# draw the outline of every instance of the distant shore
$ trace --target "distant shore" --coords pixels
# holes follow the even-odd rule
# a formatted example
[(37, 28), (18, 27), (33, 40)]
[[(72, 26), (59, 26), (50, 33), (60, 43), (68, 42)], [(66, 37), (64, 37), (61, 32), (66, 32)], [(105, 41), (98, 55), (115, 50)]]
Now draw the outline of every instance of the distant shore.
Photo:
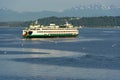
[[(110, 16), (96, 17), (81, 17), (83, 18), (76, 17), (53, 17), (55, 16), (51, 17), (43, 18), (38, 19), (38, 23), (44, 25), (48, 25), (52, 22), (53, 22), (58, 25), (62, 25), (63, 24), (67, 21), (73, 25), (76, 26), (80, 27), (81, 26), (82, 28), (87, 27), (93, 27), (98, 28), (96, 27), (101, 28), (120, 28), (120, 16)], [(29, 21), (25, 21), (21, 22), (22, 21), (18, 22), (19, 21), (15, 22), (17, 21), (9, 22), (5, 21), (7, 22), (0, 22), (0, 28), (1, 26), (10, 27), (26, 27), (32, 23), (33, 22), (35, 21), (33, 20)]]

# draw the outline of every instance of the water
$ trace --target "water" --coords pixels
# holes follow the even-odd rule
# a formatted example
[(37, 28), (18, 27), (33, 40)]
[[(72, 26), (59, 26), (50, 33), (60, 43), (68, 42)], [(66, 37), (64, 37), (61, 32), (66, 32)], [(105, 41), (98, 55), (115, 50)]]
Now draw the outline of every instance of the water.
[(0, 80), (119, 80), (120, 78), (120, 29), (104, 28), (86, 28), (80, 29), (80, 33), (78, 37), (76, 38), (51, 38), (43, 39), (45, 38), (39, 39), (22, 39), (21, 34), (22, 28), (5, 28), (1, 27), (0, 30)]

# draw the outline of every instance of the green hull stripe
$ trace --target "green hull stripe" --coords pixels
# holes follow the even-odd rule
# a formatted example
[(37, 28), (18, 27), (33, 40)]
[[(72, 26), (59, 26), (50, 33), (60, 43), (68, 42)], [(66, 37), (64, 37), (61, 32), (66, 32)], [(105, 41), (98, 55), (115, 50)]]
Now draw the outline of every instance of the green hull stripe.
[(79, 34), (52, 34), (48, 35), (34, 35), (22, 36), (25, 38), (46, 38), (59, 37), (75, 37)]

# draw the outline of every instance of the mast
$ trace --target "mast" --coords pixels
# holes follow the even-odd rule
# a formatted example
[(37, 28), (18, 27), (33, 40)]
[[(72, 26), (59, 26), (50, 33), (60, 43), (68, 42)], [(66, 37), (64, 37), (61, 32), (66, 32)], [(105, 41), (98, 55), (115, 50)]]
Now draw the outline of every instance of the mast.
[(36, 19), (35, 24), (38, 24), (38, 20), (37, 21)]

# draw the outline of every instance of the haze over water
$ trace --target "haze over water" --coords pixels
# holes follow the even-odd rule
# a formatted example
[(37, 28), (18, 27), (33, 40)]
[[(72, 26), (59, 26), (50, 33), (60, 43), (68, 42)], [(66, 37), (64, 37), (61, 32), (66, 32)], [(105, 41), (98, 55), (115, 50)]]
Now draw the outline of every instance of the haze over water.
[(22, 33), (22, 28), (7, 28), (1, 27), (0, 30), (0, 80), (119, 80), (120, 78), (120, 29), (118, 28), (83, 28), (79, 30), (80, 32), (79, 36), (75, 38), (55, 38), (27, 39), (23, 39), (21, 35)]

